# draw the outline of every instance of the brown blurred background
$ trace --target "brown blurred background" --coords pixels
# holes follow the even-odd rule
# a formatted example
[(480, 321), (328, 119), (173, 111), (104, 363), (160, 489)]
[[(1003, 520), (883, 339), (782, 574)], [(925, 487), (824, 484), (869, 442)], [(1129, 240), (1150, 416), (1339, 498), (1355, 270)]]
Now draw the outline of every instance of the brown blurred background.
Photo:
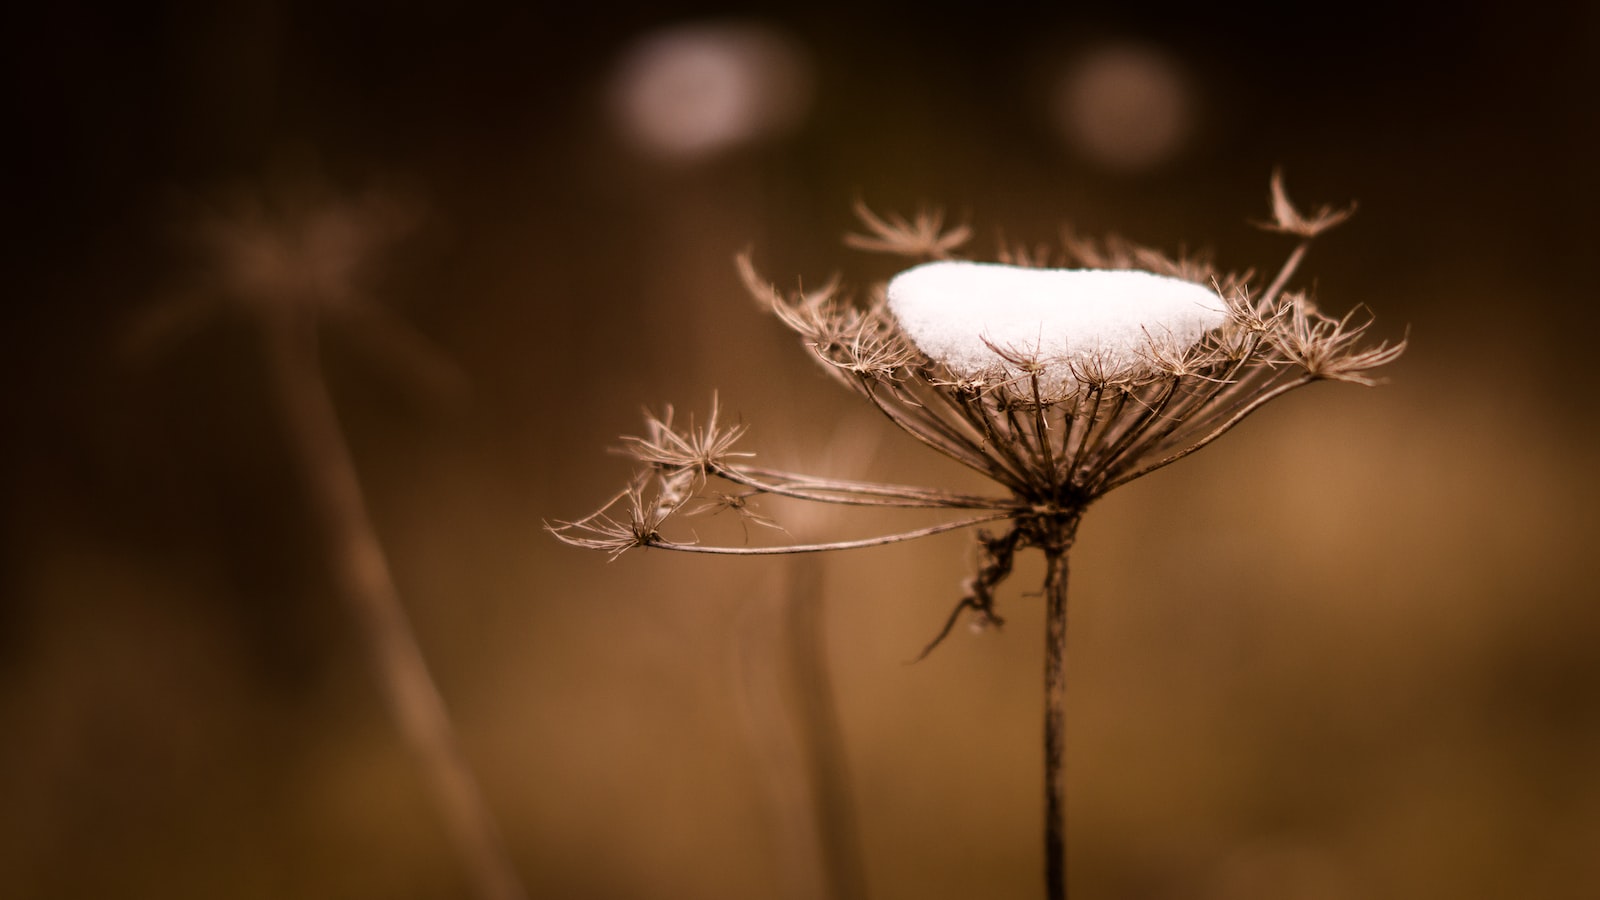
[[(1359, 200), (1360, 214), (1313, 249), (1305, 278), (1331, 310), (1369, 304), (1381, 336), (1413, 341), (1383, 389), (1320, 385), (1279, 402), (1211, 450), (1113, 495), (1089, 514), (1074, 558), (1070, 762), (1072, 884), (1084, 898), (1589, 898), (1600, 883), (1600, 607), (1595, 588), (1595, 135), (1600, 25), (1592, 6), (1464, 5), (1444, 15), (1393, 3), (1242, 12), (1204, 4), (1021, 6), (1001, 0), (958, 11), (815, 2), (759, 14), (683, 6), (642, 13), (597, 4), (177, 3), (109, 8), (67, 2), (21, 15), (5, 35), (8, 171), (0, 475), (5, 513), (0, 585), (0, 896), (457, 898), (467, 885), (368, 673), (362, 643), (333, 586), (239, 295), (305, 288), (344, 310), (326, 336), (330, 379), (401, 593), (530, 893), (561, 898), (803, 897), (793, 768), (771, 730), (788, 721), (775, 605), (817, 576), (823, 633), (870, 897), (1030, 897), (1039, 894), (1040, 566), (1028, 559), (1003, 593), (1004, 630), (954, 637), (922, 664), (908, 665), (957, 597), (972, 555), (964, 535), (830, 557), (804, 573), (783, 562), (633, 553), (614, 563), (551, 541), (541, 520), (584, 514), (621, 484), (627, 467), (604, 452), (649, 403), (704, 411), (715, 389), (770, 465), (976, 488), (832, 386), (741, 292), (731, 258), (746, 247), (775, 281), (885, 278), (893, 267), (841, 247), (853, 198), (908, 212), (935, 203), (994, 238), (1052, 241), (1061, 222), (1165, 247), (1213, 248), (1225, 267), (1272, 269), (1289, 246), (1257, 230), (1274, 165), (1304, 206)], [(868, 535), (897, 521), (796, 513), (785, 519), (798, 538)]]

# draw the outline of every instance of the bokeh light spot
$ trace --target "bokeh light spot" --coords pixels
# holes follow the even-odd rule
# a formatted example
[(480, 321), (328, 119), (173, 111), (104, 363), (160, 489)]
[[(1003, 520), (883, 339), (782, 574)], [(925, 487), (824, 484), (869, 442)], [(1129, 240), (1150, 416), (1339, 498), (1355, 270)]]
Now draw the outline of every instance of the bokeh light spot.
[(647, 34), (622, 53), (613, 77), (612, 112), (621, 131), (641, 150), (661, 158), (683, 161), (698, 160), (738, 146), (789, 135), (801, 124), (810, 106), (813, 76), (807, 55), (794, 39), (770, 26), (754, 23), (720, 23), (677, 26)]
[(1104, 168), (1128, 171), (1142, 171), (1164, 164), (1181, 152), (1191, 133), (1195, 114), (1193, 94), (1186, 75), (1166, 51), (1142, 44), (1115, 43), (1096, 46), (1064, 68), (1057, 81), (1052, 100), (1054, 118), (1068, 143), (1085, 158)]

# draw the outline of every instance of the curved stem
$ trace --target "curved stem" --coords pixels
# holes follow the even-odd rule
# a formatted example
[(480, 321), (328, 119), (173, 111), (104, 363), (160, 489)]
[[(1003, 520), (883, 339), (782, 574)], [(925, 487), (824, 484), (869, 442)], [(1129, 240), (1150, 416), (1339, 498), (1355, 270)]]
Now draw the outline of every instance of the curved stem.
[(997, 509), (1013, 508), (1016, 504), (1012, 498), (987, 497), (905, 485), (883, 484), (816, 477), (753, 466), (728, 464), (712, 464), (711, 473), (731, 482), (749, 487), (760, 492), (800, 499), (851, 505), (920, 508), (952, 508)]
[(1233, 412), (1229, 417), (1202, 437), (1189, 443), (1179, 450), (1166, 457), (1111, 479), (1099, 490), (1103, 493), (1170, 464), (1206, 446), (1240, 423), (1252, 413), (1273, 399), (1295, 389), (1312, 383), (1317, 380), (1315, 376), (1303, 375), (1291, 381), (1283, 383), (1259, 395)]
[(368, 647), (374, 672), (402, 734), (421, 769), (426, 784), (474, 884), (476, 895), (484, 900), (519, 900), (525, 895), (492, 816), (461, 749), (442, 698), (432, 678), (398, 594), (386, 556), (366, 510), (361, 485), (320, 366), (314, 311), (285, 308), (263, 322), (272, 379), (284, 417), (291, 447), (310, 489), (342, 594)]
[(1016, 489), (1022, 486), (1006, 468), (978, 445), (974, 445), (959, 435), (952, 434), (944, 421), (926, 417), (916, 417), (894, 405), (900, 398), (885, 397), (871, 379), (858, 379), (863, 394), (895, 425), (928, 447), (1008, 487)]
[(728, 555), (777, 555), (863, 548), (903, 542), (1014, 516), (1013, 511), (1004, 511), (935, 525), (907, 532), (861, 539), (811, 544), (790, 545), (773, 547), (739, 547), (705, 546), (658, 539), (648, 542), (645, 546), (676, 551)]
[(1045, 843), (1047, 900), (1065, 900), (1067, 892), (1065, 744), (1068, 552), (1065, 547), (1046, 548), (1047, 568), (1044, 590), (1046, 598), (1045, 707), (1044, 742), (1045, 764)]

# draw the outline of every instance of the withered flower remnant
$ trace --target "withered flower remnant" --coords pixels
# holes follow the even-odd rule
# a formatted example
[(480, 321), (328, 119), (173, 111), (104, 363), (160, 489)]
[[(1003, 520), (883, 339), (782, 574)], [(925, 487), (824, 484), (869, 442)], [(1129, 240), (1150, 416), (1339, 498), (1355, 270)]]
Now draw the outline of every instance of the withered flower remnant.
[[(1321, 380), (1376, 385), (1374, 371), (1399, 357), (1406, 342), (1369, 342), (1370, 317), (1323, 315), (1304, 292), (1287, 288), (1312, 239), (1350, 215), (1324, 207), (1309, 218), (1295, 210), (1276, 172), (1271, 181), (1272, 222), (1264, 227), (1300, 238), (1272, 281), (1256, 292), (1250, 275), (1217, 272), (1206, 259), (1175, 259), (1116, 239), (1094, 242), (1068, 236), (1059, 247), (1002, 247), (998, 264), (956, 259), (972, 234), (966, 226), (945, 230), (938, 214), (885, 218), (857, 208), (869, 234), (846, 239), (853, 246), (921, 262), (855, 303), (836, 281), (812, 292), (785, 293), (758, 276), (747, 257), (738, 261), (748, 288), (794, 332), (830, 373), (915, 439), (993, 480), (1002, 493), (975, 495), (941, 489), (813, 477), (756, 466), (731, 449), (744, 428), (720, 426), (715, 404), (705, 427), (674, 428), (671, 415), (649, 418), (646, 436), (626, 439), (625, 450), (644, 466), (632, 484), (597, 514), (548, 526), (560, 540), (617, 555), (635, 546), (729, 554), (793, 553), (880, 545), (991, 522), (1004, 528), (979, 530), (979, 569), (925, 655), (944, 638), (965, 611), (979, 624), (999, 623), (994, 590), (1009, 575), (1016, 552), (1033, 546), (1046, 556), (1046, 863), (1049, 898), (1066, 897), (1063, 777), (1067, 557), (1084, 510), (1105, 493), (1206, 447), (1278, 396)], [(934, 526), (863, 540), (722, 548), (668, 538), (661, 531), (714, 479), (733, 487), (715, 495), (720, 505), (745, 511), (750, 500), (764, 494), (828, 503), (966, 511), (966, 515)]]

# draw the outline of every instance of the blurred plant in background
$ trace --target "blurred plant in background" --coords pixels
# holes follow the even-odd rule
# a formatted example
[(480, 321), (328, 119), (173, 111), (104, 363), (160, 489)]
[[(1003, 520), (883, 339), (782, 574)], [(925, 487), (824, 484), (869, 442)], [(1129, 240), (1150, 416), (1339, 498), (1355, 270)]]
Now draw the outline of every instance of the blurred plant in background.
[[(1045, 837), (1047, 896), (1067, 896), (1064, 756), (1068, 555), (1084, 510), (1103, 494), (1202, 449), (1277, 396), (1322, 380), (1375, 385), (1372, 371), (1398, 359), (1406, 344), (1365, 340), (1372, 319), (1322, 314), (1307, 293), (1286, 290), (1314, 237), (1347, 219), (1349, 211), (1324, 207), (1308, 217), (1293, 207), (1277, 173), (1271, 183), (1273, 217), (1268, 229), (1299, 237), (1299, 243), (1266, 288), (1253, 293), (1250, 275), (1219, 273), (1207, 260), (1175, 259), (1115, 239), (1097, 243), (1068, 237), (1058, 250), (1008, 246), (996, 265), (956, 261), (953, 253), (971, 237), (969, 228), (945, 229), (939, 214), (885, 218), (857, 210), (869, 233), (848, 240), (857, 247), (926, 261), (894, 278), (864, 306), (853, 304), (836, 281), (812, 292), (784, 293), (760, 280), (745, 257), (740, 262), (747, 284), (829, 371), (915, 439), (998, 483), (1007, 495), (983, 496), (933, 488), (813, 477), (754, 465), (736, 448), (746, 426), (723, 424), (715, 399), (704, 424), (678, 425), (671, 410), (648, 417), (645, 435), (624, 438), (624, 452), (643, 465), (634, 479), (595, 514), (547, 526), (563, 542), (616, 555), (638, 547), (733, 555), (789, 554), (877, 546), (1003, 520), (1004, 531), (979, 530), (979, 568), (927, 654), (969, 609), (979, 626), (1000, 623), (994, 591), (1009, 576), (1017, 551), (1035, 547), (1046, 555), (1047, 646), (1045, 672)], [(857, 540), (763, 546), (717, 546), (665, 535), (662, 530), (685, 515), (712, 509), (735, 512), (743, 522), (783, 530), (750, 506), (761, 495), (836, 504), (969, 512), (964, 517), (905, 532)], [(732, 492), (706, 490), (712, 479), (732, 486)]]
[(339, 588), (368, 653), (372, 671), (478, 897), (488, 900), (517, 900), (525, 895), (492, 815), (460, 746), (443, 698), (430, 673), (401, 598), (388, 558), (371, 520), (359, 474), (344, 435), (323, 368), (321, 342), (326, 323), (343, 321), (382, 345), (407, 374), (426, 376), (429, 386), (459, 388), (460, 376), (423, 338), (361, 295), (360, 279), (376, 254), (412, 229), (416, 211), (380, 191), (357, 198), (333, 196), (303, 186), (271, 196), (247, 193), (232, 209), (203, 218), (194, 230), (217, 272), (215, 284), (158, 305), (136, 322), (127, 338), (127, 351), (143, 355), (202, 323), (207, 315), (231, 306), (243, 312), (259, 333), (286, 439), (312, 503), (318, 533)]

